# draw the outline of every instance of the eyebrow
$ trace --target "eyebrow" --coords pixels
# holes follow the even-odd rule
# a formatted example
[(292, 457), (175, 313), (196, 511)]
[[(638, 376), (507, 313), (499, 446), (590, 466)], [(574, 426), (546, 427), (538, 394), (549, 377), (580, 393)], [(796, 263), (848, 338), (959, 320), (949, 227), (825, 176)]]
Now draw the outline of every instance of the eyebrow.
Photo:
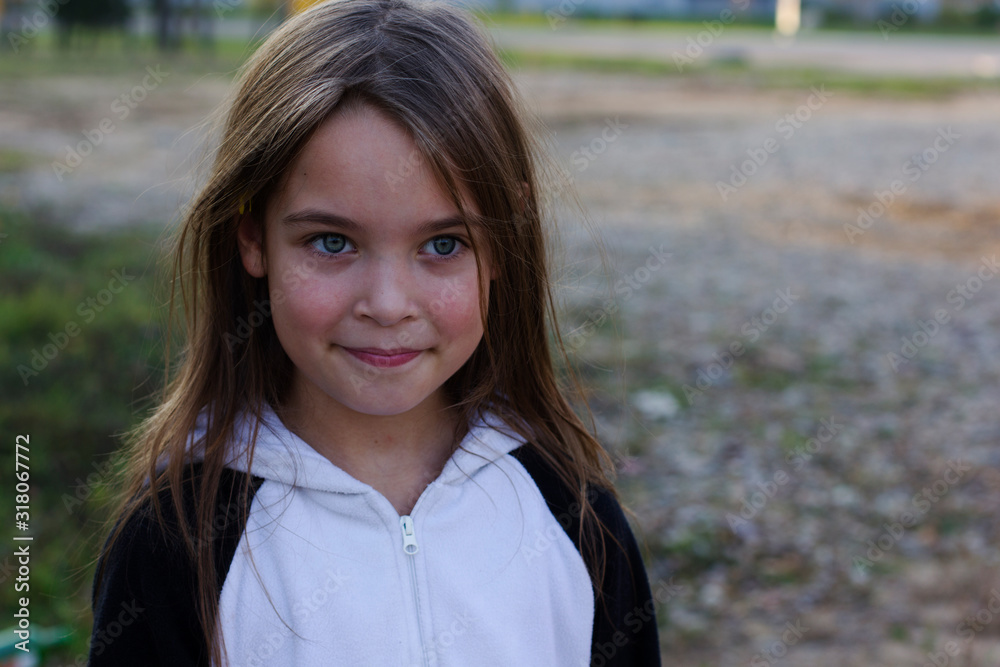
[[(316, 209), (304, 209), (289, 214), (282, 218), (282, 225), (289, 227), (300, 227), (315, 223), (337, 228), (352, 233), (358, 233), (364, 230), (360, 223), (346, 217)], [(464, 228), (465, 224), (462, 217), (456, 215), (445, 218), (423, 222), (415, 230), (415, 235), (423, 235), (459, 227)]]

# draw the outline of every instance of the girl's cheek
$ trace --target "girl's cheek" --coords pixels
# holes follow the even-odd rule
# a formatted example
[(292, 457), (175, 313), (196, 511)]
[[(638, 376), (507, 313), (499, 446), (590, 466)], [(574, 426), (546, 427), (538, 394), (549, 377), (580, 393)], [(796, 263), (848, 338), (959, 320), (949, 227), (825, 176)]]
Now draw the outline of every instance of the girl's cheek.
[(288, 268), (287, 276), (282, 275), (278, 284), (271, 286), (272, 299), (277, 303), (276, 295), (281, 294), (281, 309), (287, 319), (303, 325), (329, 326), (330, 322), (341, 319), (348, 312), (353, 291), (350, 281), (334, 280), (319, 271), (304, 273), (296, 268)]
[(468, 326), (468, 322), (474, 319), (478, 322), (479, 304), (479, 297), (476, 277), (474, 273), (469, 276), (457, 276), (445, 278), (437, 282), (428, 295), (431, 315), (443, 326), (450, 329), (461, 330)]
[(286, 292), (297, 290), (304, 285), (308, 285), (316, 280), (319, 273), (320, 265), (319, 260), (309, 256), (305, 256), (286, 263), (280, 272), (279, 279), (281, 286)]

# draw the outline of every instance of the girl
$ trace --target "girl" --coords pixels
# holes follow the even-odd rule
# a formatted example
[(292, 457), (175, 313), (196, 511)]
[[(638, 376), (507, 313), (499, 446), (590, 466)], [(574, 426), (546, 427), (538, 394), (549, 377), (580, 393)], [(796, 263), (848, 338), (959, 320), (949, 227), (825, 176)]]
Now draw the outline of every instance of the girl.
[(654, 604), (639, 551), (608, 476), (610, 459), (572, 410), (557, 384), (548, 342), (554, 326), (535, 159), (512, 83), (478, 29), (461, 13), (442, 5), (395, 0), (344, 0), (318, 5), (285, 23), (247, 62), (228, 115), (209, 181), (193, 201), (182, 224), (175, 259), (175, 284), (181, 285), (188, 339), (177, 376), (168, 380), (162, 405), (132, 434), (126, 486), (95, 575), (91, 665), (334, 665), (365, 666), (660, 665)]

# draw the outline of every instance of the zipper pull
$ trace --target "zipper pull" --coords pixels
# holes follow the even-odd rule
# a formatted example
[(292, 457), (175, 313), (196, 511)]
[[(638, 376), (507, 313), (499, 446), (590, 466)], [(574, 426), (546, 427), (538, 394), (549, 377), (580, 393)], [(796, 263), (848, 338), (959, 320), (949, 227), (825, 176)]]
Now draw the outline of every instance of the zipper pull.
[(400, 525), (402, 530), (403, 540), (403, 549), (405, 553), (412, 555), (418, 553), (418, 545), (415, 538), (414, 525), (412, 518), (408, 515), (400, 516)]

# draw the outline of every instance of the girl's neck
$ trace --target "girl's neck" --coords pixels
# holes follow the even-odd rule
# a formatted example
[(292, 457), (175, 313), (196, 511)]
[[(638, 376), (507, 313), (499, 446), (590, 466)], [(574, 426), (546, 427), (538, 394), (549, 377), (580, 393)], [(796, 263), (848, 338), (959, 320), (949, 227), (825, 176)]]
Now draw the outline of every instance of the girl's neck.
[(318, 398), (293, 390), (285, 403), (275, 409), (285, 426), (339, 468), (382, 493), (401, 515), (409, 512), (424, 488), (438, 476), (467, 430), (465, 425), (456, 433), (456, 426), (461, 424), (461, 415), (456, 409), (447, 407), (441, 391), (406, 413), (385, 416), (359, 413), (325, 396)]

